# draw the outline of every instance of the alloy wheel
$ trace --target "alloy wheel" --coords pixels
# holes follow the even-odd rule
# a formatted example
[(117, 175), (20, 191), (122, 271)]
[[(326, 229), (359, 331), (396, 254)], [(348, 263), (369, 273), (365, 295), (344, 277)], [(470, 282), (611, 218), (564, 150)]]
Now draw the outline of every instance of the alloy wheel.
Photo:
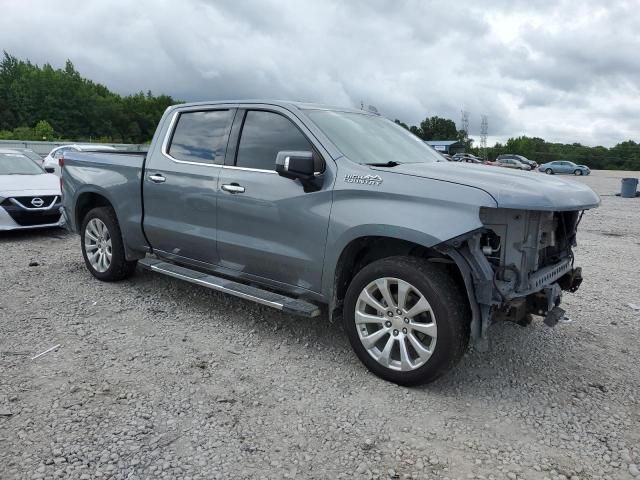
[(424, 295), (415, 287), (402, 279), (386, 277), (370, 282), (361, 292), (357, 300), (354, 317), (359, 338), (369, 355), (383, 366), (396, 371), (412, 371), (424, 365), (434, 352), (437, 338), (437, 324), (433, 310)]
[(98, 272), (102, 273), (108, 270), (111, 264), (112, 258), (112, 240), (108, 229), (104, 222), (97, 218), (93, 218), (87, 223), (84, 234), (84, 245), (87, 258), (93, 269)]

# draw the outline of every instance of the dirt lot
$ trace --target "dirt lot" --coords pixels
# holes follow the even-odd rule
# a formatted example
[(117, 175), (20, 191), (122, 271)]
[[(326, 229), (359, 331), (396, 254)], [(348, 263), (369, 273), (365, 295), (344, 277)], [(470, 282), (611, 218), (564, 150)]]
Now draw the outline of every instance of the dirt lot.
[[(89, 275), (81, 259), (78, 237), (59, 230), (0, 235), (0, 478), (329, 478), (627, 479), (640, 476), (640, 347), (640, 199), (618, 198), (620, 172), (596, 172), (582, 180), (602, 194), (603, 206), (584, 215), (576, 261), (584, 267), (585, 282), (577, 294), (564, 296), (570, 320), (550, 330), (537, 318), (529, 328), (504, 323), (492, 327), (490, 352), (470, 351), (453, 373), (429, 386), (406, 390), (371, 376), (353, 355), (340, 327), (324, 320), (303, 320), (152, 273), (139, 272), (131, 280), (116, 284), (102, 284)], [(61, 347), (32, 361), (31, 357), (57, 344)]]

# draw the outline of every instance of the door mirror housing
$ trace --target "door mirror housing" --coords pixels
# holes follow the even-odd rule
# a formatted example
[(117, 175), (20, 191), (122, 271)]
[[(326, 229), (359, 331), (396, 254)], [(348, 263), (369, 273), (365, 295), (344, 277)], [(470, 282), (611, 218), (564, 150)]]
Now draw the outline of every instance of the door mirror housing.
[(314, 154), (310, 151), (279, 151), (276, 157), (276, 172), (281, 176), (292, 179), (309, 180), (313, 178), (315, 173), (314, 169), (315, 167)]

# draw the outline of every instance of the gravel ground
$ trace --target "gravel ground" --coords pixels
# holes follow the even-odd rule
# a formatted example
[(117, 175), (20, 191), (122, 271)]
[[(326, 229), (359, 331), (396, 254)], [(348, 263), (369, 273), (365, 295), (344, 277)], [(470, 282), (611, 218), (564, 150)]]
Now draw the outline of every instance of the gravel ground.
[[(603, 206), (584, 215), (576, 261), (584, 267), (585, 282), (577, 294), (564, 296), (570, 320), (550, 330), (537, 318), (529, 328), (506, 323), (492, 326), (490, 352), (470, 351), (455, 371), (430, 386), (408, 389), (387, 383), (369, 374), (352, 353), (340, 327), (325, 320), (304, 320), (142, 270), (128, 281), (108, 285), (92, 278), (82, 263), (78, 237), (59, 230), (0, 235), (0, 478), (203, 478), (342, 478), (619, 479), (640, 478), (640, 384), (638, 336), (640, 332), (640, 200), (615, 197), (621, 173), (597, 171), (582, 180), (602, 194)], [(59, 343), (61, 347), (32, 361), (31, 357)]]

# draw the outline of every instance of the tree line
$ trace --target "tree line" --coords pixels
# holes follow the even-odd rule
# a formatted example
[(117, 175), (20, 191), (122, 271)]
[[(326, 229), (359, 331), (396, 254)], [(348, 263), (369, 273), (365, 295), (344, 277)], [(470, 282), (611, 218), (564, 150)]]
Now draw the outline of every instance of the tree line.
[[(126, 143), (144, 143), (150, 141), (160, 118), (167, 107), (181, 102), (168, 95), (155, 96), (150, 92), (123, 96), (112, 92), (105, 86), (82, 77), (70, 60), (63, 67), (57, 69), (48, 64), (39, 66), (5, 53), (0, 63), (0, 139), (88, 141)], [(600, 146), (590, 147), (579, 144), (550, 143), (541, 138), (525, 136), (510, 138), (503, 144), (497, 143), (483, 151), (473, 144), (466, 131), (458, 130), (453, 120), (436, 116), (426, 117), (418, 126), (394, 121), (424, 140), (457, 140), (465, 144), (467, 151), (493, 160), (502, 153), (520, 154), (539, 163), (563, 159), (586, 165), (594, 169), (640, 170), (640, 144), (632, 140), (624, 141), (611, 148)]]
[(610, 148), (600, 146), (590, 147), (576, 143), (568, 144), (548, 142), (541, 138), (524, 136), (509, 138), (504, 144), (498, 143), (484, 150), (473, 145), (473, 139), (469, 139), (467, 131), (458, 130), (454, 121), (436, 116), (425, 118), (419, 125), (410, 126), (397, 119), (394, 121), (425, 141), (434, 140), (457, 140), (465, 144), (465, 150), (476, 155), (493, 161), (498, 155), (508, 153), (521, 155), (540, 164), (556, 160), (564, 160), (571, 161), (577, 164), (584, 164), (593, 169), (628, 170), (640, 170), (640, 144), (632, 140), (624, 141)]
[(151, 92), (122, 96), (112, 92), (105, 86), (82, 77), (71, 62), (67, 61), (64, 68), (57, 69), (48, 64), (40, 66), (21, 60), (5, 52), (0, 64), (0, 139), (41, 140), (60, 140), (135, 143), (143, 143), (149, 141), (162, 114), (167, 107), (180, 102), (167, 95), (154, 96)]

